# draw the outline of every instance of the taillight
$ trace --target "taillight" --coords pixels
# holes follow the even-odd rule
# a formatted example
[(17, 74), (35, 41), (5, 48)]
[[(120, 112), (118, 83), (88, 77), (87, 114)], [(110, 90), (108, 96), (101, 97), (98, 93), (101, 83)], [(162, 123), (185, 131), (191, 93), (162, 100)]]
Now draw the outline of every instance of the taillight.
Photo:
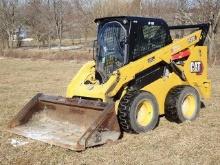
[(173, 61), (176, 60), (184, 58), (189, 56), (190, 55), (190, 51), (188, 49), (183, 51), (182, 51), (176, 54), (172, 55), (172, 59)]

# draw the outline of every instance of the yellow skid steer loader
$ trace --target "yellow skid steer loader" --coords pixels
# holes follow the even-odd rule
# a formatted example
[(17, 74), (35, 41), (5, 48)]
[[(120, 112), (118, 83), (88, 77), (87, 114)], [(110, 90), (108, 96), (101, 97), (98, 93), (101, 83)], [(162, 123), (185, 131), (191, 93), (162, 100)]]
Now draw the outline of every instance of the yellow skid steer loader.
[[(38, 94), (31, 99), (9, 124), (9, 131), (20, 135), (73, 150), (80, 151), (92, 146), (100, 145), (111, 141), (115, 141), (120, 138), (122, 132), (141, 133), (154, 129), (158, 124), (160, 115), (164, 115), (169, 120), (179, 123), (187, 120), (192, 121), (197, 117), (200, 109), (202, 100), (210, 97), (211, 82), (207, 78), (207, 47), (203, 45), (209, 29), (209, 24), (205, 24), (174, 26), (168, 26), (163, 19), (121, 16), (119, 17), (112, 17), (100, 18), (95, 20), (98, 29), (97, 38), (93, 47), (94, 60), (87, 63), (82, 67), (69, 84), (66, 93), (66, 97)], [(172, 30), (183, 30), (185, 29), (191, 29), (192, 33), (180, 39), (172, 39), (170, 34)]]

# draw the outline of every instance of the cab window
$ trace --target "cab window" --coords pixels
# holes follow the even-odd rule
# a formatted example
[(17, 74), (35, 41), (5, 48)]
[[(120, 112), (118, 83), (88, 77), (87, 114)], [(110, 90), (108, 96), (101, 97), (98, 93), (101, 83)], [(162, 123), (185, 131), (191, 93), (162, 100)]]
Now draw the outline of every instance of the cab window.
[(137, 27), (135, 32), (134, 33), (134, 47), (132, 52), (133, 54), (133, 58), (137, 58), (150, 53), (165, 46), (166, 45), (167, 35), (166, 29), (162, 26), (156, 25), (141, 25)]

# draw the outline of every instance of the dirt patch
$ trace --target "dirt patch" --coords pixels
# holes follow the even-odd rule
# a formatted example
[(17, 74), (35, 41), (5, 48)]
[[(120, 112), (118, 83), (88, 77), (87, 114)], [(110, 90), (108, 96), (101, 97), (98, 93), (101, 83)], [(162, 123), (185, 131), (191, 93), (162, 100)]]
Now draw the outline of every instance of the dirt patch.
[[(79, 153), (37, 141), (10, 134), (4, 131), (0, 131), (0, 164), (89, 164), (179, 164), (219, 164), (220, 160), (220, 95), (220, 66), (210, 69), (209, 73), (213, 84), (213, 95), (212, 99), (206, 102), (206, 108), (201, 110), (200, 115), (196, 121), (192, 122), (187, 122), (180, 124), (170, 123), (165, 118), (161, 118), (159, 126), (154, 130), (144, 134), (139, 135), (129, 134), (124, 134), (124, 137), (116, 143), (104, 145), (99, 147), (91, 148)], [(82, 65), (72, 61), (45, 61), (41, 60), (33, 61), (29, 60), (7, 59), (0, 60), (0, 129), (4, 129), (7, 123), (21, 108), (32, 96), (39, 92), (55, 95), (65, 95), (65, 90), (68, 83), (76, 72)], [(12, 146), (9, 141), (13, 138), (18, 138), (29, 143), (18, 147)]]

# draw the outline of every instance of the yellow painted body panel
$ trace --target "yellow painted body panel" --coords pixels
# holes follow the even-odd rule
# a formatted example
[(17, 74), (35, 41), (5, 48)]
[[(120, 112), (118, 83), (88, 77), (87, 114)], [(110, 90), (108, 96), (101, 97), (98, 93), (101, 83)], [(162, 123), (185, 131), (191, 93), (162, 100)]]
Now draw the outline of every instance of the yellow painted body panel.
[(153, 94), (157, 99), (158, 104), (159, 106), (159, 110), (160, 114), (164, 114), (164, 108), (165, 100), (167, 95), (170, 90), (171, 89), (176, 86), (181, 85), (187, 85), (187, 83), (186, 83), (179, 78), (175, 73), (172, 73), (168, 76), (170, 77), (166, 77), (159, 79), (156, 81), (148, 85), (143, 88), (142, 89), (142, 90), (147, 91)]
[[(211, 89), (211, 84), (210, 80), (207, 79), (207, 47), (205, 46), (199, 46), (193, 47), (195, 46), (191, 47), (190, 46), (190, 50), (191, 54), (188, 59), (189, 60), (185, 61), (184, 67), (181, 68), (184, 72), (186, 76), (187, 80), (188, 81), (183, 81), (174, 73), (169, 74), (169, 75), (170, 76), (161, 78), (150, 84), (141, 89), (147, 91), (153, 94), (157, 99), (159, 106), (160, 114), (164, 114), (164, 106), (166, 97), (168, 93), (173, 87), (181, 85), (189, 85), (195, 87), (198, 91), (199, 92), (202, 99), (206, 99), (210, 97)], [(197, 75), (196, 73), (191, 73), (190, 68), (191, 61), (202, 61), (203, 65), (203, 71), (201, 75)]]
[[(106, 96), (105, 98), (107, 92), (115, 85), (117, 81), (118, 75), (117, 73), (112, 74), (112, 75), (109, 79), (105, 84), (99, 84), (99, 82), (95, 80), (95, 63), (94, 61), (90, 61), (84, 65), (79, 71), (76, 76), (72, 79), (68, 86), (66, 93), (66, 97), (67, 97), (71, 98), (75, 96), (91, 98), (101, 99), (106, 102), (107, 101)], [(86, 84), (86, 81), (90, 81), (94, 83), (92, 84)]]
[[(187, 80), (185, 81), (181, 80), (177, 74), (173, 73), (168, 74), (170, 75), (165, 76), (142, 88), (142, 90), (150, 92), (156, 97), (159, 105), (160, 114), (164, 114), (164, 103), (167, 95), (170, 89), (176, 86), (181, 85), (190, 85), (195, 87), (199, 92), (202, 98), (208, 98), (210, 95), (210, 89), (211, 87), (210, 80), (207, 79), (207, 46), (195, 46), (196, 43), (199, 42), (201, 35), (201, 30), (199, 30), (179, 40), (174, 41), (170, 44), (156, 51), (126, 65), (122, 67), (113, 73), (105, 84), (100, 84), (95, 78), (95, 62), (91, 61), (84, 65), (77, 74), (72, 80), (68, 86), (66, 94), (67, 97), (71, 98), (76, 96), (88, 98), (100, 99), (105, 102), (111, 101), (113, 97), (117, 94), (120, 89), (124, 90), (120, 98), (126, 93), (126, 84), (132, 80), (135, 79), (135, 75), (156, 64), (163, 61), (169, 64), (173, 55), (183, 50), (188, 49), (190, 50), (191, 54), (188, 59), (184, 62), (184, 66), (178, 66), (185, 73)], [(195, 73), (191, 73), (190, 69), (191, 61), (202, 61), (204, 70), (200, 76)], [(120, 99), (116, 101), (116, 112)], [(88, 81), (92, 82), (90, 84), (86, 83)]]

